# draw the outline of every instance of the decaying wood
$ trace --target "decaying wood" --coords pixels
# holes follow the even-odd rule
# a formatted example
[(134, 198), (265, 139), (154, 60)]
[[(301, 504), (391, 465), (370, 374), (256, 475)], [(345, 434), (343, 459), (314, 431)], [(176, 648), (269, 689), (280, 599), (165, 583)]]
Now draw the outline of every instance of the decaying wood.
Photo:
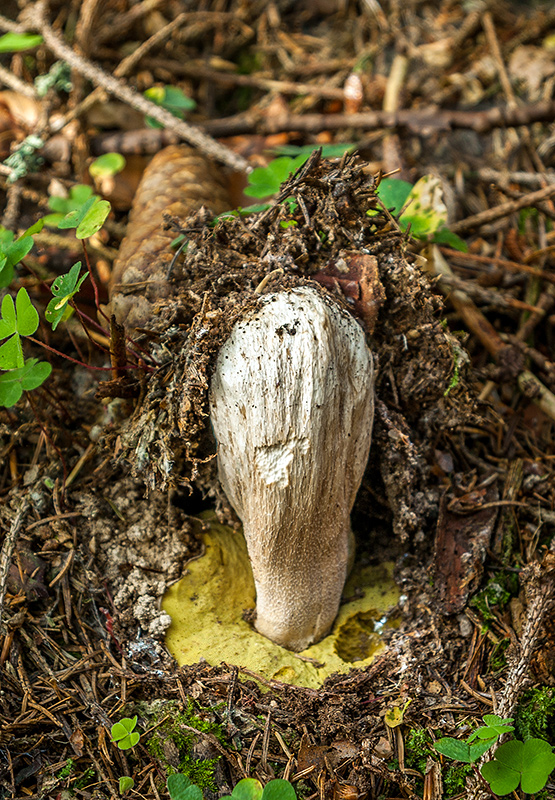
[(315, 288), (306, 287), (265, 296), (262, 307), (237, 323), (219, 355), (211, 387), (211, 419), (218, 443), (219, 476), (226, 493), (242, 520), (257, 591), (257, 629), (269, 638), (293, 650), (302, 650), (326, 634), (336, 616), (347, 572), (352, 538), (349, 515), (368, 460), (373, 416), (373, 363), (361, 328), (353, 318)]

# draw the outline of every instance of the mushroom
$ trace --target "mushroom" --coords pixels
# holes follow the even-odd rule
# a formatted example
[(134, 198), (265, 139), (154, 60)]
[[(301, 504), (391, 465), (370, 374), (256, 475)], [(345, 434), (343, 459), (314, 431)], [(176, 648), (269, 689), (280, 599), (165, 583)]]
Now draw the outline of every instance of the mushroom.
[(218, 444), (218, 473), (224, 491), (242, 521), (256, 588), (256, 630), (289, 650), (301, 651), (327, 634), (337, 614), (343, 588), (355, 547), (350, 525), (350, 513), (368, 460), (374, 411), (373, 392), (374, 379), (373, 360), (360, 325), (337, 301), (316, 287), (304, 286), (263, 296), (259, 305), (236, 323), (218, 356), (210, 390), (211, 421)]

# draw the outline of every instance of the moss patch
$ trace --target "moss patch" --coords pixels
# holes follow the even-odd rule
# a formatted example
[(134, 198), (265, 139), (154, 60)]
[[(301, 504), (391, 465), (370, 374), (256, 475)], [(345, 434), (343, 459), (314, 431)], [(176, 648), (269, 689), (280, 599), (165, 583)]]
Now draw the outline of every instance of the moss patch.
[(342, 604), (332, 634), (299, 655), (288, 651), (255, 632), (243, 618), (244, 611), (255, 608), (255, 590), (244, 537), (225, 526), (211, 520), (209, 531), (203, 534), (206, 552), (202, 558), (189, 564), (186, 576), (167, 590), (162, 608), (173, 618), (165, 639), (168, 649), (180, 665), (196, 663), (203, 657), (211, 666), (224, 662), (248, 668), (267, 678), (307, 687), (319, 687), (327, 676), (335, 672), (345, 672), (354, 666), (366, 667), (383, 648), (380, 638), (384, 625), (383, 617), (397, 603), (399, 592), (392, 578), (392, 563), (374, 567), (356, 567), (345, 586), (344, 598), (358, 598)]

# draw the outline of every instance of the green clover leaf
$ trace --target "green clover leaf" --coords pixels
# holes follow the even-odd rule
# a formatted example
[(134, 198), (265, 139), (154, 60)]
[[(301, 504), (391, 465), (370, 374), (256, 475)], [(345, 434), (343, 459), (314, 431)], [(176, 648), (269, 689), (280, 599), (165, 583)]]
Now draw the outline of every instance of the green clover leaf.
[(22, 234), (19, 238), (14, 241), (14, 232), (0, 226), (0, 288), (4, 288), (10, 284), (13, 278), (15, 265), (30, 252), (34, 243), (32, 237), (33, 233), (39, 233), (45, 222), (41, 219)]
[(134, 730), (137, 723), (137, 716), (131, 718), (123, 718), (118, 722), (114, 723), (111, 728), (112, 741), (117, 744), (118, 748), (123, 750), (132, 748), (140, 741), (140, 733)]
[(202, 790), (196, 785), (191, 783), (190, 779), (182, 774), (179, 773), (168, 776), (167, 781), (167, 788), (172, 800), (203, 800)]
[(555, 767), (555, 755), (549, 743), (541, 739), (529, 739), (525, 742), (514, 740), (510, 741), (497, 748), (493, 759), (482, 766), (481, 773), (490, 786), (492, 793), (500, 795), (509, 794), (517, 788), (520, 783), (523, 792), (530, 794), (538, 792), (544, 787), (551, 773)]
[(0, 346), (0, 369), (17, 369), (24, 366), (24, 360), (20, 337), (34, 334), (39, 324), (39, 316), (31, 301), (25, 288), (21, 288), (17, 293), (15, 305), (11, 295), (6, 295), (2, 302), (0, 324), (0, 340), (9, 337), (5, 343)]
[(475, 763), (495, 742), (497, 738), (493, 738), (473, 744), (449, 737), (443, 737), (434, 743), (434, 748), (441, 754), (451, 759), (465, 763)]
[(247, 778), (239, 781), (234, 788), (231, 795), (222, 797), (221, 800), (261, 800), (263, 793), (263, 788), (261, 783), (257, 779)]
[(469, 737), (468, 742), (473, 742), (475, 738), (486, 739), (498, 738), (504, 734), (513, 731), (515, 727), (510, 724), (514, 721), (513, 718), (502, 719), (498, 715), (488, 714), (482, 718), (486, 725), (479, 728)]
[(92, 187), (84, 184), (77, 184), (70, 188), (68, 197), (49, 196), (48, 201), (48, 205), (55, 213), (44, 216), (45, 224), (49, 227), (57, 227), (62, 219), (69, 213), (81, 209), (84, 203), (92, 197), (96, 200), (100, 201), (100, 196), (93, 193)]
[(134, 779), (128, 776), (119, 776), (119, 791), (121, 795), (125, 794), (126, 792), (134, 787)]
[(45, 316), (48, 322), (52, 324), (52, 329), (55, 330), (60, 321), (64, 321), (70, 317), (72, 313), (72, 309), (68, 304), (69, 302), (79, 290), (82, 284), (88, 275), (87, 271), (80, 279), (79, 274), (81, 267), (81, 262), (78, 262), (72, 266), (69, 272), (56, 278), (51, 287), (53, 298), (48, 304), (45, 312)]
[(10, 407), (16, 404), (21, 397), (23, 391), (31, 391), (41, 385), (51, 374), (52, 368), (48, 362), (40, 362), (36, 359), (32, 358), (26, 360), (23, 367), (6, 372), (0, 376), (0, 405), (6, 407)]

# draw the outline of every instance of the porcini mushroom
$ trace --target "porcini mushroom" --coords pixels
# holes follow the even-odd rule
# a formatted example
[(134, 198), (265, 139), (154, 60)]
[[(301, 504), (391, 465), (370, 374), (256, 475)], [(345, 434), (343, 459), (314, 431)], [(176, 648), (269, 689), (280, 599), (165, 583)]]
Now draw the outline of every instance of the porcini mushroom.
[(256, 630), (287, 649), (301, 651), (327, 634), (336, 616), (353, 549), (350, 514), (368, 459), (373, 419), (373, 361), (360, 324), (332, 298), (316, 287), (305, 286), (264, 296), (258, 306), (237, 323), (219, 353), (210, 389), (211, 422), (218, 444), (218, 468), (221, 485), (243, 524), (256, 590)]

